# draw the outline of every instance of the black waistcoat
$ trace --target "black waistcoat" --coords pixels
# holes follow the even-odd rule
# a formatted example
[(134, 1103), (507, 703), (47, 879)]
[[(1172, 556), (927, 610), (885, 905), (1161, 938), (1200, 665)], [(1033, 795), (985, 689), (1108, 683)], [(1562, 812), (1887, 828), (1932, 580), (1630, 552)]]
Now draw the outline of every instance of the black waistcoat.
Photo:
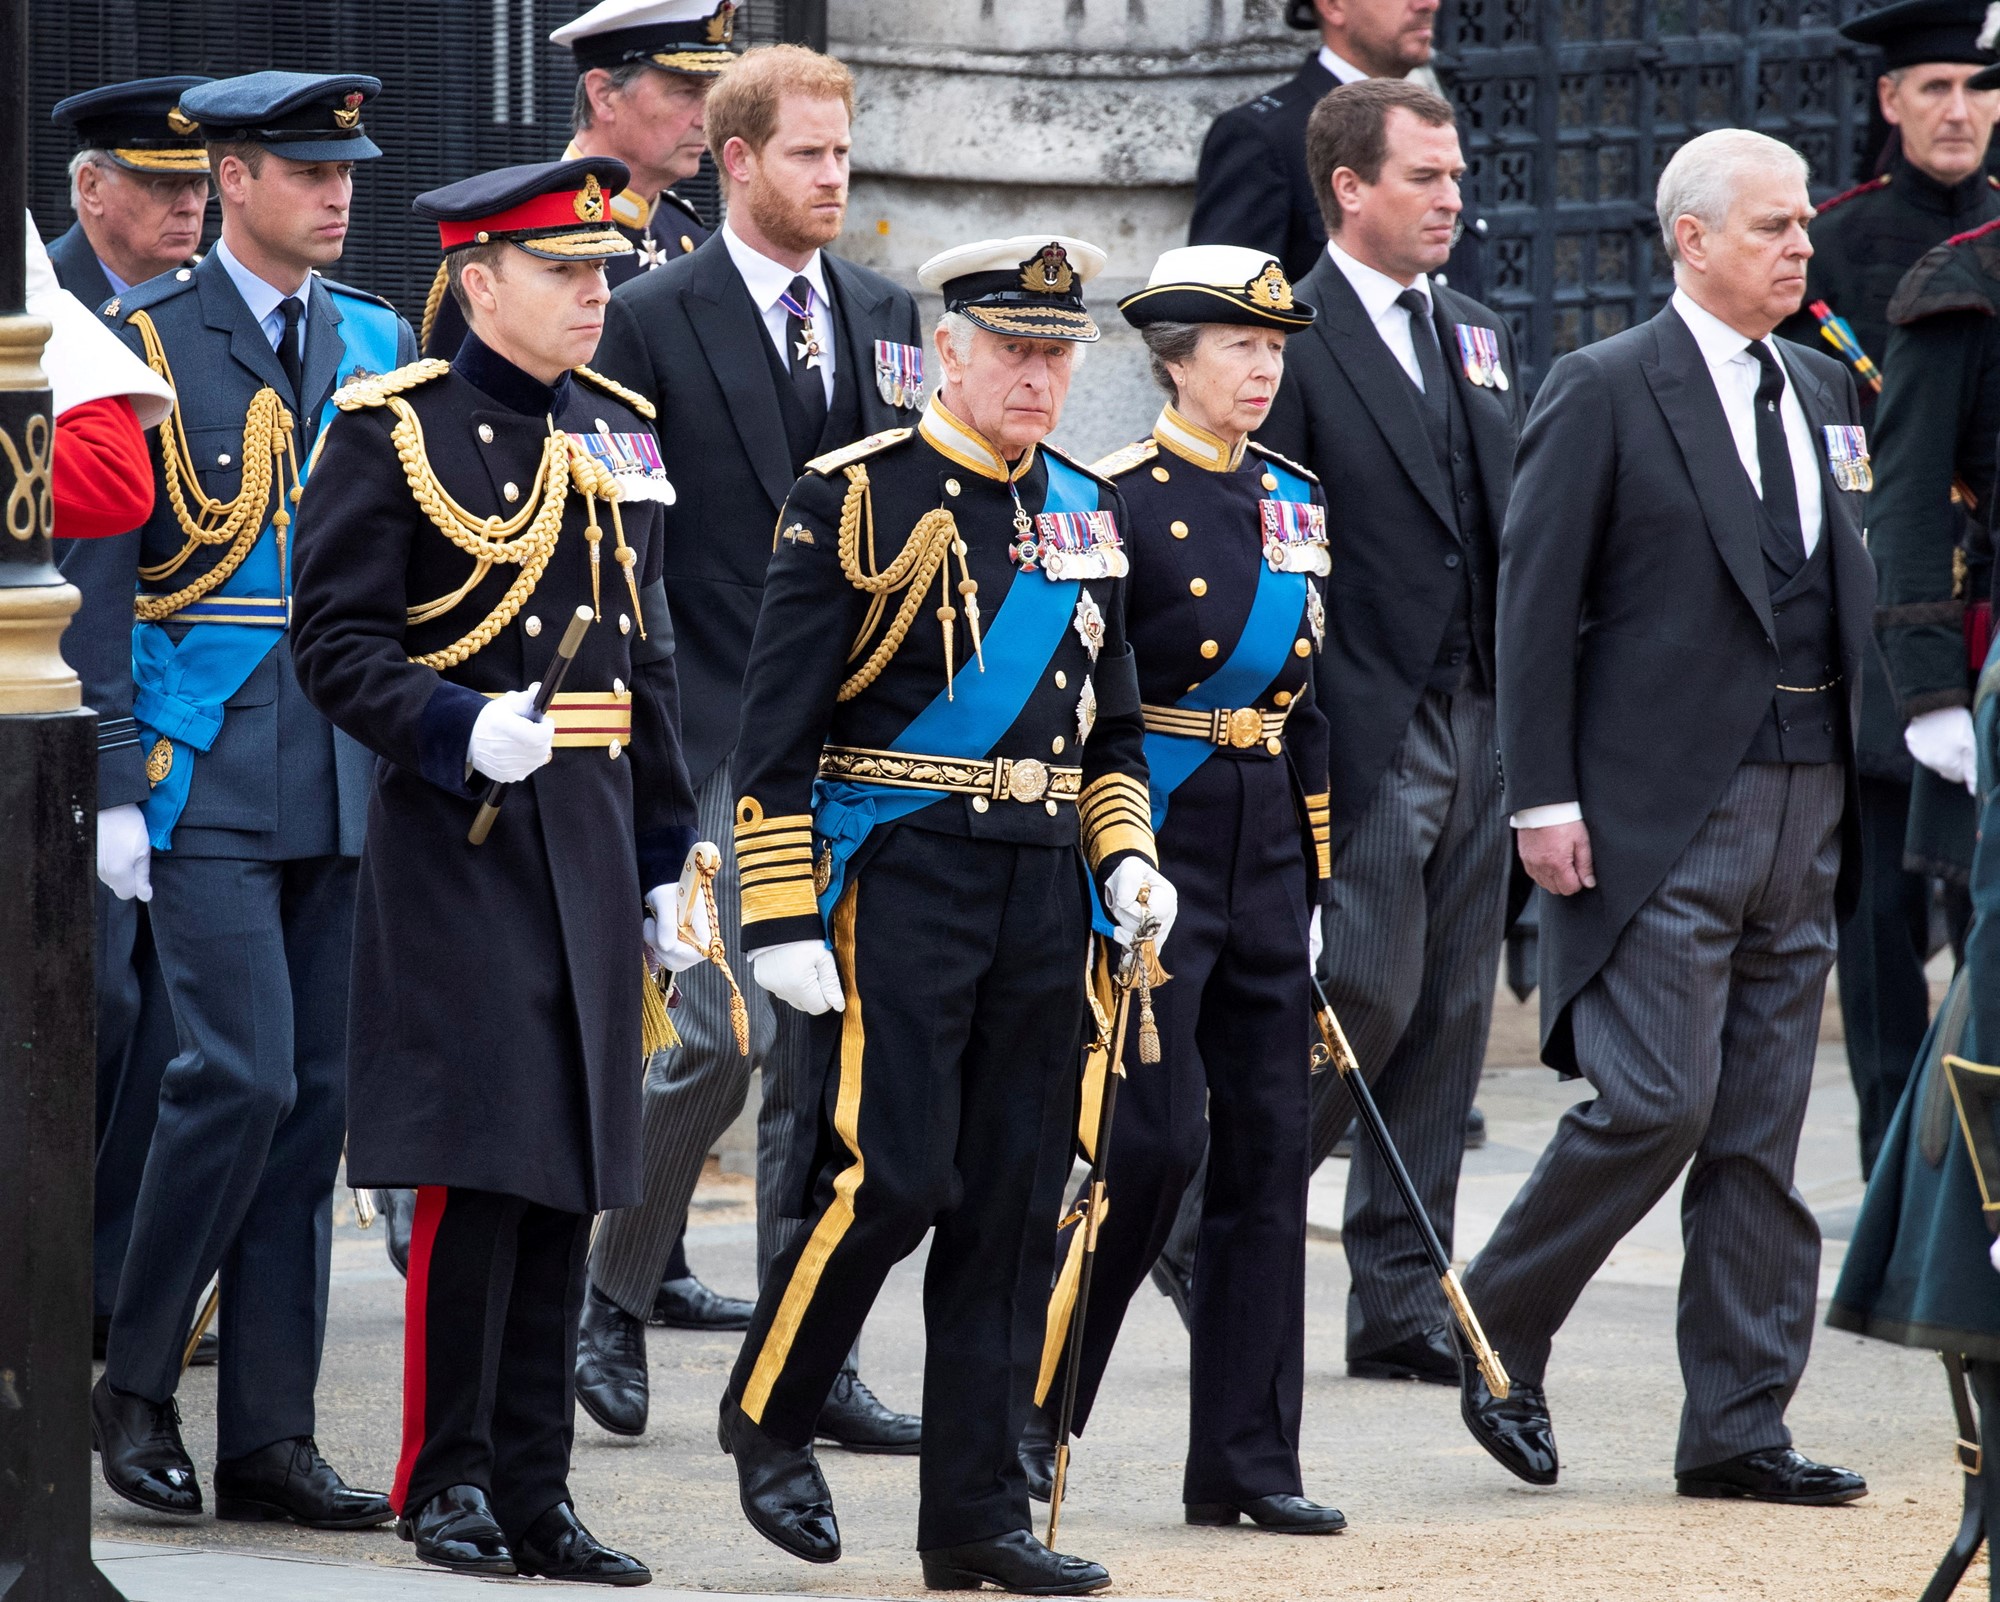
[(1780, 662), (1772, 703), (1746, 754), (1748, 762), (1823, 763), (1840, 760), (1844, 754), (1844, 696), (1839, 682), (1841, 658), (1829, 540), (1822, 517), (1822, 534), (1809, 557), (1763, 513), (1760, 502), (1759, 530)]
[(834, 386), (823, 428), (815, 436), (795, 390), (787, 362), (767, 338), (763, 342), (786, 431), (788, 450), (793, 473), (803, 475), (807, 462), (826, 452), (856, 441), (863, 433), (857, 376), (849, 353), (842, 346), (838, 308), (829, 303), (826, 314), (826, 345), (837, 353)]
[(1460, 542), (1459, 579), (1451, 618), (1443, 636), (1428, 687), (1453, 693), (1469, 685), (1486, 688), (1492, 684), (1491, 664), (1480, 661), (1472, 625), (1473, 596), (1476, 585), (1492, 583), (1491, 535), (1468, 422), (1455, 382), (1451, 382), (1447, 366), (1445, 426), (1420, 395), (1419, 404), (1440, 470), (1448, 484)]

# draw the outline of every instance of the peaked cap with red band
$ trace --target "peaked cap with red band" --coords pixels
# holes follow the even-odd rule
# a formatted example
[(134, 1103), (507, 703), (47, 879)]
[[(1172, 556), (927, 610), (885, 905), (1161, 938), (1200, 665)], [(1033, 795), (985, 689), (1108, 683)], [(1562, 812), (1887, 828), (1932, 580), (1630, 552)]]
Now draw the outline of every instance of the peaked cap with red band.
[(500, 168), (417, 196), (412, 205), (416, 215), (437, 223), (443, 251), (497, 242), (510, 243), (531, 254), (552, 260), (602, 260), (631, 253), (634, 247), (610, 220), (609, 201), (630, 182), (626, 164), (603, 156)]

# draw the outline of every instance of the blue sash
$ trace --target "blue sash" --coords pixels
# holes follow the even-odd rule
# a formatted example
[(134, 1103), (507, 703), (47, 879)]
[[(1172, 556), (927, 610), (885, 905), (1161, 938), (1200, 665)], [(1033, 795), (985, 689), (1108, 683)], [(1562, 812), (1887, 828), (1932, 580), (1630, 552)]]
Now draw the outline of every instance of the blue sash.
[[(1073, 617), (1081, 585), (1079, 581), (1054, 581), (1039, 573), (1016, 572), (1001, 605), (982, 635), (986, 672), (959, 672), (949, 699), (943, 691), (891, 742), (890, 750), (982, 760), (1019, 717)], [(846, 866), (876, 826), (898, 820), (942, 798), (948, 792), (875, 786), (858, 780), (816, 780), (813, 793), (814, 828), (831, 854), (832, 876), (817, 901), (825, 919), (843, 891)], [(1078, 512), (1098, 509), (1099, 489), (1094, 480), (1044, 451), (1048, 480), (1044, 512)]]
[[(1264, 561), (1248, 618), (1230, 655), (1216, 671), (1175, 703), (1178, 708), (1205, 711), (1251, 705), (1268, 688), (1292, 653), (1311, 578), (1304, 573), (1276, 572)], [(1157, 835), (1166, 817), (1172, 792), (1218, 749), (1212, 742), (1191, 737), (1147, 732), (1142, 745), (1148, 766), (1153, 829)], [(1277, 497), (1287, 500), (1311, 503), (1310, 484), (1268, 460), (1264, 467), (1277, 481)]]
[[(173, 744), (166, 774), (154, 783), (143, 806), (153, 849), (170, 850), (172, 832), (188, 800), (196, 753), (210, 750), (222, 727), (224, 703), (239, 690), (289, 625), (289, 572), (282, 571), (277, 542), (269, 520), (239, 567), (205, 597), (174, 615), (173, 622), (195, 624), (177, 644), (161, 623), (136, 623), (133, 630), (134, 715), (148, 749), (162, 736)], [(359, 368), (382, 374), (399, 365), (401, 318), (378, 302), (341, 295), (343, 350), (333, 388), (337, 391)], [(335, 410), (330, 393), (318, 419), (320, 431), (330, 424)], [(273, 511), (287, 492), (282, 483), (275, 488)]]

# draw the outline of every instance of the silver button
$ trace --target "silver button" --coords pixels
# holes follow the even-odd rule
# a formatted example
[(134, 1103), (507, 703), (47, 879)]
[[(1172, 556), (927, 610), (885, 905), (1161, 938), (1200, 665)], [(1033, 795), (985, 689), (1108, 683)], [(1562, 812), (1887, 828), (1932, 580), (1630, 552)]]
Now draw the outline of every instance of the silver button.
[(619, 678), (614, 678), (613, 685), (613, 692), (614, 696), (623, 696), (626, 692), (626, 687), (623, 680)]
[(184, 268), (177, 271), (175, 275), (177, 282), (186, 282), (190, 280), (192, 276), (192, 270)]
[(975, 795), (972, 799), (972, 805), (974, 810), (979, 813), (984, 813), (989, 810), (990, 803), (985, 795)]
[(217, 461), (217, 465), (221, 467), (226, 467), (230, 465), (232, 460), (230, 453), (224, 452), (218, 454)]
[(1047, 814), (1052, 817), (1056, 816), (1059, 810), (1057, 802), (1051, 798), (1044, 801), (1044, 807)]
[(621, 613), (619, 620), (619, 627), (621, 635), (629, 635), (632, 628), (632, 621), (629, 615)]
[(1054, 675), (1054, 680), (1055, 686), (1059, 689), (1063, 689), (1067, 687), (1067, 680), (1066, 673), (1059, 669)]
[(611, 432), (607, 423), (602, 417), (594, 419), (596, 430), (602, 434), (607, 434)]
[(1065, 750), (1065, 739), (1061, 736), (1056, 736), (1052, 742), (1052, 752), (1059, 755)]
[(961, 486), (957, 478), (946, 478), (945, 489), (949, 495), (958, 496), (961, 492)]
[(526, 634), (531, 638), (539, 636), (542, 630), (542, 623), (538, 616), (531, 615), (526, 618), (523, 626)]
[(494, 438), (494, 432), (489, 424), (481, 423), (476, 430), (481, 442), (491, 444)]
[(503, 498), (510, 503), (519, 499), (520, 491), (517, 485), (512, 482), (504, 484), (502, 490)]
[(615, 760), (619, 757), (623, 748), (620, 740), (614, 738), (609, 741), (607, 748), (607, 753), (610, 759)]

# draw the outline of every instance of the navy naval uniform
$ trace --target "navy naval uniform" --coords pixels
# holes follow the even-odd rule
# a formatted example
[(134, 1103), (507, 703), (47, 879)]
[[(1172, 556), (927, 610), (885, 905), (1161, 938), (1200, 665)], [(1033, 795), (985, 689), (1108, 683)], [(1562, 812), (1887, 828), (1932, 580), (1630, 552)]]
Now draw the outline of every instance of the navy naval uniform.
[[(384, 301), (313, 274), (300, 294), (298, 387), (230, 275), (223, 245), (196, 266), (157, 277), (103, 308), (134, 352), (172, 373), (177, 411), (153, 438), (156, 511), (135, 542), (108, 540), (73, 552), (65, 572), (89, 596), (137, 596), (130, 687), (102, 713), (134, 721), (150, 789), (144, 805), (153, 842), (151, 921), (179, 1029), (180, 1051), (167, 1069), (107, 1346), (106, 1379), (114, 1389), (162, 1403), (175, 1393), (185, 1336), (210, 1275), (221, 1274), (218, 1458), (231, 1460), (277, 1440), (311, 1435), (330, 1253), (331, 1196), (344, 1134), (348, 954), (369, 759), (306, 702), (293, 668), (286, 530), (294, 462), (303, 475), (338, 385), (359, 369), (382, 370), (414, 357), (414, 335)], [(201, 500), (236, 503), (248, 542), (201, 543), (182, 522)], [(260, 503), (242, 499), (245, 480), (269, 485)], [(253, 407), (272, 427), (245, 440)]]
[[(1085, 1427), (1127, 1305), (1165, 1244), (1207, 1146), (1208, 1176), (1191, 1310), (1191, 1422), (1182, 1500), (1214, 1504), (1302, 1491), (1298, 1453), (1303, 1377), (1306, 1184), (1309, 1176), (1311, 1003), (1307, 921), (1328, 876), (1328, 724), (1315, 698), (1327, 571), (1324, 496), (1313, 474), (1250, 443), (1235, 452), (1167, 407), (1149, 437), (1097, 463), (1126, 499), (1132, 567), (1126, 621), (1139, 672), (1152, 815), (1162, 870), (1179, 893), (1168, 984), (1154, 994), (1163, 1061), (1144, 1066), (1132, 1031), (1106, 1178), (1111, 1207), (1100, 1229), (1075, 1417)], [(1068, 1315), (1059, 1291), (1052, 1324)]]
[[(736, 755), (736, 840), (745, 948), (831, 937), (847, 1009), (813, 1019), (813, 1062), (825, 1079), (804, 1226), (772, 1263), (724, 1401), (786, 1447), (806, 1446), (827, 1393), (890, 1269), (933, 1231), (926, 1275), (926, 1365), (917, 1546), (927, 1552), (1030, 1528), (1028, 1499), (1015, 1448), (1032, 1399), (1075, 1092), (1093, 886), (1134, 853), (1153, 862), (1136, 673), (1125, 633), (1124, 505), (1114, 486), (1043, 445), (1011, 466), (934, 400), (917, 430), (895, 428), (813, 461), (786, 503), (750, 658)], [(944, 576), (958, 598), (950, 654), (931, 602), (936, 576), (892, 655), (882, 630), (898, 625), (858, 584), (954, 528), (961, 543)], [(962, 583), (975, 584), (983, 635), (976, 652)]]

